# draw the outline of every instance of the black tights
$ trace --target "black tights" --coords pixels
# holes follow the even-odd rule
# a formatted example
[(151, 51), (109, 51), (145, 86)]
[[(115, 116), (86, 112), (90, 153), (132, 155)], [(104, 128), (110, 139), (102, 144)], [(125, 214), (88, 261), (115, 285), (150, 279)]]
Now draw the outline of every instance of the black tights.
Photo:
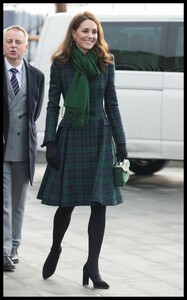
[(89, 236), (88, 246), (89, 252), (88, 250), (87, 268), (92, 276), (93, 281), (98, 281), (102, 280), (99, 274), (99, 268), (98, 266), (99, 256), (102, 244), (105, 228), (105, 220), (106, 206), (96, 205), (98, 206), (91, 206), (91, 213), (88, 226), (88, 238)]
[(63, 238), (68, 227), (70, 223), (72, 211), (73, 211), (74, 207), (59, 207), (56, 212), (54, 217), (53, 228), (53, 243), (52, 248), (55, 249), (59, 249), (60, 246)]
[[(91, 206), (91, 212), (88, 227), (88, 238), (89, 236), (88, 245), (88, 251), (87, 266), (89, 270), (92, 274), (92, 278), (95, 280), (100, 280), (100, 277), (98, 269), (98, 264), (99, 256), (102, 244), (105, 228), (105, 224), (106, 206), (98, 205), (94, 206)], [(70, 223), (71, 217), (74, 207), (59, 207), (56, 212), (54, 218), (53, 238), (53, 242), (52, 249), (59, 249), (60, 246), (66, 231)]]

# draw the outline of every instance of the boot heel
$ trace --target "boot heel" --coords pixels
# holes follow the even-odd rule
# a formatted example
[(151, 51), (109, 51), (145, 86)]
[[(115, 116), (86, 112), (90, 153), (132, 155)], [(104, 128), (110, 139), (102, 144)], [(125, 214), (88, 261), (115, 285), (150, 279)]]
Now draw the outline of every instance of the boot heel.
[(83, 268), (83, 285), (88, 285), (89, 283), (89, 277), (93, 283), (94, 288), (103, 289), (108, 289), (109, 287), (109, 286), (106, 282), (101, 279), (99, 273), (98, 276), (98, 281), (94, 281), (92, 277), (87, 268), (87, 267), (86, 263)]
[(88, 285), (89, 283), (89, 277), (86, 271), (84, 269), (83, 272), (83, 285)]

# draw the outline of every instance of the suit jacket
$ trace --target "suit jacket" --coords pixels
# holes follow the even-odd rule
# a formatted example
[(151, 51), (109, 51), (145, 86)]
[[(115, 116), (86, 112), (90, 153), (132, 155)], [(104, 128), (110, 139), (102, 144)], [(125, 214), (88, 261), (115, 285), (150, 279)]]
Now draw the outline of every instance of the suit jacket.
[[(35, 123), (38, 118), (40, 114), (43, 102), (44, 96), (44, 74), (38, 69), (34, 67), (28, 63), (24, 60), (26, 70), (27, 92), (27, 122), (28, 138), (29, 160), (30, 182), (32, 185), (35, 168), (35, 164), (37, 151), (37, 138), (36, 125)], [(3, 150), (5, 154), (6, 147), (6, 143), (8, 135), (9, 127), (9, 112), (8, 97), (7, 84), (5, 70), (5, 66), (4, 64), (3, 85), (3, 138), (4, 148)]]

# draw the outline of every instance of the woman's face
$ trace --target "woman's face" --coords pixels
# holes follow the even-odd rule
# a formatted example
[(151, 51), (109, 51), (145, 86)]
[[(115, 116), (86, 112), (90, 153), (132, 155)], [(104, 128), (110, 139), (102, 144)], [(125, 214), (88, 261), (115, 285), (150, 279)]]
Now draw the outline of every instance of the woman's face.
[(76, 31), (73, 30), (72, 34), (76, 44), (79, 49), (85, 54), (94, 46), (97, 40), (97, 26), (95, 22), (91, 20), (87, 19), (88, 20), (83, 21), (80, 25)]

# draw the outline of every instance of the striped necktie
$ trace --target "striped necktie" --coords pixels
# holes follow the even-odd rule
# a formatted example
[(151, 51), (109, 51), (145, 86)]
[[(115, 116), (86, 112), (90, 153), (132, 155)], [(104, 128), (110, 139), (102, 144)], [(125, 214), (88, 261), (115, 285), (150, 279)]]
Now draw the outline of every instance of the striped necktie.
[(12, 73), (11, 82), (15, 95), (16, 96), (19, 91), (19, 85), (18, 81), (16, 77), (16, 73), (19, 71), (15, 68), (11, 68), (10, 70)]

